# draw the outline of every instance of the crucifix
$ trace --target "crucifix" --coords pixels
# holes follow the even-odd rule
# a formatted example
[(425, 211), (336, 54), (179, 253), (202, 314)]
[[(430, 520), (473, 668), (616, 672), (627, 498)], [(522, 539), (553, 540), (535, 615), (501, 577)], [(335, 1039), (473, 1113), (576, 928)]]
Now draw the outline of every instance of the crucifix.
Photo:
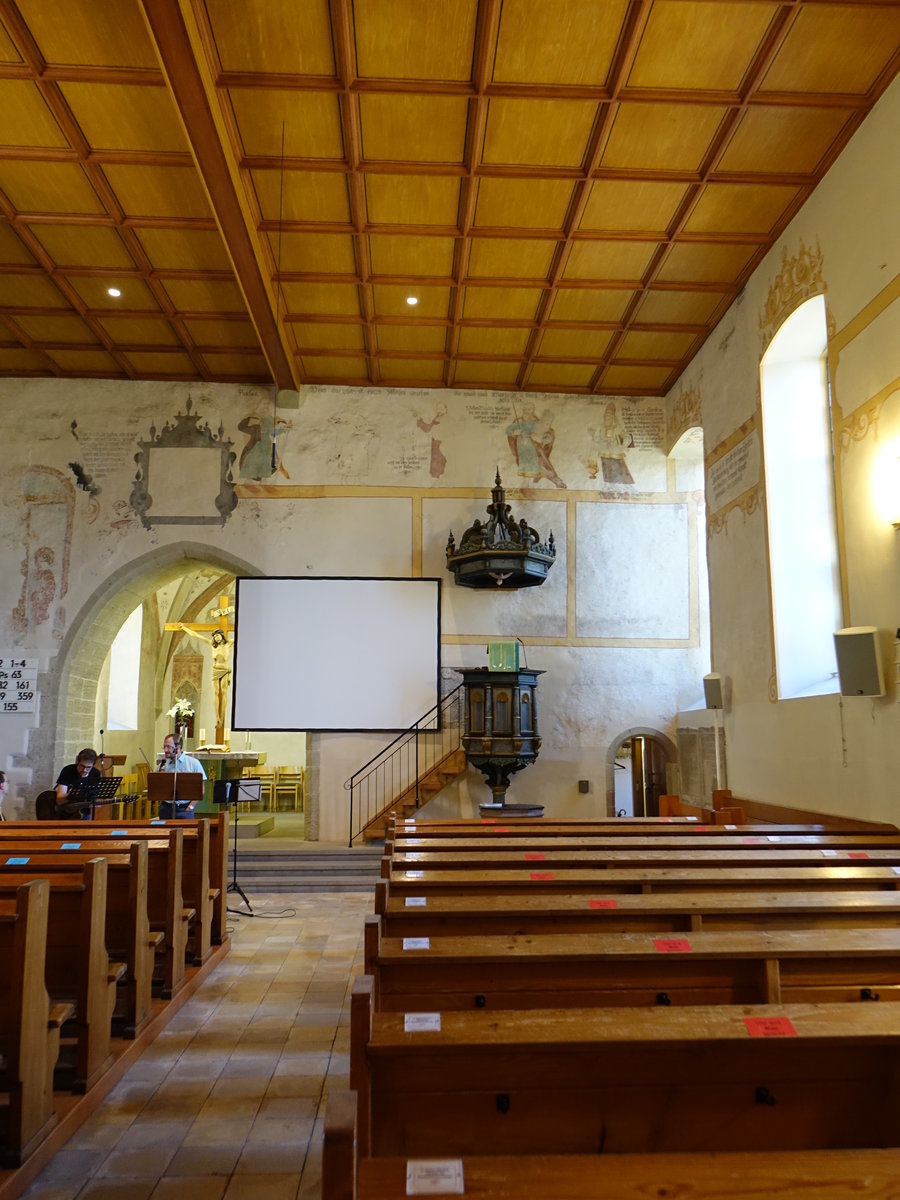
[[(212, 677), (216, 715), (216, 728), (215, 741), (217, 745), (225, 744), (225, 732), (228, 688), (232, 672), (229, 660), (230, 644), (227, 637), (234, 632), (234, 624), (228, 620), (235, 610), (227, 595), (220, 595), (218, 607), (210, 610), (209, 615), (215, 619), (211, 622), (167, 622), (164, 627), (166, 631), (186, 633), (190, 637), (208, 643), (212, 648)], [(211, 636), (206, 635), (211, 630)]]

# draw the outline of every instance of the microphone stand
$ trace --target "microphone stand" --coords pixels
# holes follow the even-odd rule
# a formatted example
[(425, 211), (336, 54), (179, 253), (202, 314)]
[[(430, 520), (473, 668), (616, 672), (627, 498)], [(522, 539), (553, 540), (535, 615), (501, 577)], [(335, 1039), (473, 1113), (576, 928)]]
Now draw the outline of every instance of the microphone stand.
[[(105, 768), (104, 735), (104, 729), (99, 729), (101, 744), (100, 769), (100, 775), (102, 779)], [(95, 821), (96, 817), (97, 789), (91, 793), (90, 821)]]
[[(250, 915), (254, 915), (249, 899), (238, 882), (237, 876), (238, 862), (238, 811), (237, 806), (240, 789), (240, 780), (228, 781), (228, 789), (226, 793), (226, 810), (228, 803), (232, 803), (234, 814), (234, 828), (232, 854), (232, 881), (226, 886), (226, 895), (230, 893), (237, 893), (241, 898), (249, 911)], [(237, 910), (226, 910), (239, 915), (246, 915)]]

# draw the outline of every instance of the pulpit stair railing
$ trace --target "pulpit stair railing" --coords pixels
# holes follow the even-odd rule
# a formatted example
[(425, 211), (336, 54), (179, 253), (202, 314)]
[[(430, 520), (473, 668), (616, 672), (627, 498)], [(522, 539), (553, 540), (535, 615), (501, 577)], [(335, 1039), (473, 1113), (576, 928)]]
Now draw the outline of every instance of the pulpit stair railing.
[(362, 838), (367, 830), (401, 803), (413, 811), (437, 793), (431, 791), (426, 795), (425, 781), (438, 775), (441, 767), (462, 749), (463, 687), (460, 683), (408, 729), (400, 734), (349, 778), (344, 786), (350, 793), (350, 846)]

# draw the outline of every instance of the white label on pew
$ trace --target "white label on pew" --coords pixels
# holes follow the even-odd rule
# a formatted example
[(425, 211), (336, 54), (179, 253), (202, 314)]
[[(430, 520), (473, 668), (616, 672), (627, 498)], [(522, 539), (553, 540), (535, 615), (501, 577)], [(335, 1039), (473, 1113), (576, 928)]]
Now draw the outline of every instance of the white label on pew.
[(411, 1160), (407, 1162), (406, 1189), (406, 1196), (445, 1194), (464, 1194), (463, 1162), (459, 1159), (454, 1160)]
[(441, 1013), (404, 1013), (404, 1032), (441, 1032)]
[(780, 842), (782, 839), (780, 835), (768, 835), (767, 841), (772, 842)]
[(832, 857), (836, 857), (839, 851), (832, 849), (824, 849), (820, 852), (823, 856)]
[(430, 937), (403, 937), (403, 950), (426, 950), (430, 949)]
[(6, 861), (6, 865), (26, 865), (29, 861), (29, 857), (9, 857)]
[(894, 873), (900, 875), (900, 866), (894, 866), (892, 869)]
[(76, 850), (80, 849), (82, 844), (79, 842), (70, 842), (61, 844), (61, 850)]
[(155, 826), (164, 826), (167, 821), (159, 819), (154, 819), (150, 821), (150, 825)]
[(411, 837), (404, 839), (408, 844), (418, 844), (422, 840), (415, 837)]
[(405, 906), (410, 907), (423, 907), (427, 906), (427, 897), (405, 897)]
[(724, 827), (727, 830), (735, 830), (737, 829), (737, 825), (733, 824), (725, 824)]
[(124, 829), (122, 830), (111, 830), (111, 837), (124, 837), (128, 835), (129, 831)]
[(419, 879), (424, 878), (424, 871), (420, 870), (414, 870), (410, 871), (406, 871), (404, 876), (408, 879)]
[(406, 860), (411, 861), (416, 861), (420, 860), (423, 856), (419, 853), (408, 853), (403, 856)]
[(697, 816), (687, 816), (686, 819), (688, 821), (696, 821), (698, 820)]

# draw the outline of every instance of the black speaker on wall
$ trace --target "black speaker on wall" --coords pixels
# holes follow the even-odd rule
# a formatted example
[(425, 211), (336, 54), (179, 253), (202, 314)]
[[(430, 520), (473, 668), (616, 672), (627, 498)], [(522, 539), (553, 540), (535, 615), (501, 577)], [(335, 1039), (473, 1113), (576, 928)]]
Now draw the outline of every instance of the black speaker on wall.
[(843, 628), (833, 633), (841, 695), (848, 696), (877, 697), (885, 695), (878, 628), (869, 626)]

